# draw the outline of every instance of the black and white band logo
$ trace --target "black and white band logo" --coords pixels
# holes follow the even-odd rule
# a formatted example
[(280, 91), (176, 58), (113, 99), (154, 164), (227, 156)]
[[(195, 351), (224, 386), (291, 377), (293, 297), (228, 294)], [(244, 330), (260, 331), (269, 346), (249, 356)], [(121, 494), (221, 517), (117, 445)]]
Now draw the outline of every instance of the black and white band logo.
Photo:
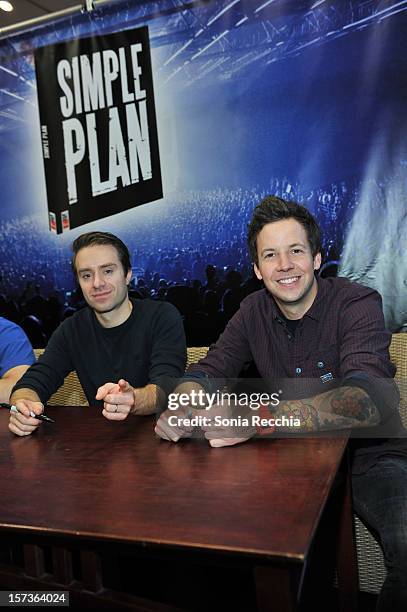
[(60, 232), (162, 197), (162, 188), (150, 53), (147, 27), (131, 31), (79, 40), (38, 49), (35, 53), (44, 163), (46, 176), (50, 230)]

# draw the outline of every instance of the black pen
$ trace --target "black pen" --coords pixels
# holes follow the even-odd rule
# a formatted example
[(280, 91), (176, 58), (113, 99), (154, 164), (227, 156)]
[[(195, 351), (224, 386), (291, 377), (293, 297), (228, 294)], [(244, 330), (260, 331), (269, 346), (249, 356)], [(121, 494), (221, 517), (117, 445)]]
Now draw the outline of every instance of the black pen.
[[(30, 416), (39, 420), (41, 420), (45, 422), (54, 423), (55, 421), (46, 415), (44, 414), (36, 415), (34, 412), (30, 411)], [(6, 408), (10, 410), (10, 412), (15, 412), (13, 413), (19, 412), (16, 406), (8, 404), (9, 403), (0, 403), (0, 407), (2, 408)]]

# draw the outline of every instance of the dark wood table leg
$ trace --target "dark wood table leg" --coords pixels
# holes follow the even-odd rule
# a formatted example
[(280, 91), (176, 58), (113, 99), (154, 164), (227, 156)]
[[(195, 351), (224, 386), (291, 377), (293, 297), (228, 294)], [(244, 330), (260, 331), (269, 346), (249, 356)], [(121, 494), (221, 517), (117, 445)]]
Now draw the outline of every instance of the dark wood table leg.
[(103, 585), (102, 566), (100, 556), (96, 552), (88, 550), (83, 550), (80, 555), (81, 559), (82, 581), (84, 588), (87, 590), (97, 593), (103, 590), (104, 586)]
[(344, 491), (337, 542), (337, 572), (339, 596), (339, 608), (340, 612), (357, 612), (358, 608), (358, 594), (359, 586), (355, 536), (354, 529), (354, 522), (352, 508), (351, 480), (349, 466), (349, 459), (346, 455), (346, 479), (344, 485)]
[(72, 553), (65, 548), (59, 547), (52, 547), (53, 570), (55, 581), (64, 585), (68, 585), (72, 582), (73, 578), (73, 574)]
[(41, 577), (45, 573), (45, 569), (44, 554), (43, 549), (39, 546), (32, 544), (24, 545), (24, 568), (26, 575), (32, 577), (36, 578)]
[(257, 608), (259, 612), (296, 612), (298, 608), (297, 598), (299, 578), (299, 570), (295, 568), (283, 568), (268, 566), (255, 566), (254, 572), (257, 600)]

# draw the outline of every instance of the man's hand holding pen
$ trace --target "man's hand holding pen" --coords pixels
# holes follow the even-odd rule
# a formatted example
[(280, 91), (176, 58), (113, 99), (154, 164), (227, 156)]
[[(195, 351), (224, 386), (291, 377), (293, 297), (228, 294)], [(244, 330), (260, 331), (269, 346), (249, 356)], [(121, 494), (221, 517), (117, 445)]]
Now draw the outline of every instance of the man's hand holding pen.
[(39, 401), (34, 401), (26, 399), (20, 399), (15, 401), (13, 406), (10, 409), (9, 430), (15, 434), (21, 436), (27, 436), (34, 432), (42, 422), (40, 419), (36, 418), (36, 415), (42, 415), (44, 408), (43, 404)]

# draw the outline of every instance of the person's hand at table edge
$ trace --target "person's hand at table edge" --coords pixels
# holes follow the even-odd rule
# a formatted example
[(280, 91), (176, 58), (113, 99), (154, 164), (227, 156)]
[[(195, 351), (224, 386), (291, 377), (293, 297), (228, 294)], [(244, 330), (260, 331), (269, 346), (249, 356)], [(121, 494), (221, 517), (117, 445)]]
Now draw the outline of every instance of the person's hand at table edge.
[(44, 407), (37, 394), (30, 389), (19, 389), (10, 397), (10, 403), (16, 407), (17, 411), (18, 412), (10, 411), (9, 426), (9, 430), (16, 435), (21, 436), (27, 436), (33, 433), (42, 422), (31, 415), (39, 415), (43, 413)]
[(191, 424), (194, 418), (198, 414), (202, 414), (203, 410), (197, 410), (190, 407), (181, 407), (174, 411), (169, 409), (163, 412), (158, 419), (154, 430), (157, 436), (167, 441), (178, 442), (180, 439), (192, 437), (195, 426)]
[(102, 412), (103, 416), (109, 420), (118, 421), (126, 419), (130, 414), (139, 415), (145, 415), (152, 414), (157, 411), (157, 407), (163, 402), (163, 392), (156, 384), (149, 384), (141, 388), (135, 388), (124, 379), (120, 379), (117, 383), (108, 382), (101, 386), (97, 391), (95, 399), (104, 401), (104, 407)]
[(213, 448), (217, 448), (236, 445), (245, 442), (255, 436), (257, 432), (256, 428), (252, 423), (252, 413), (239, 414), (235, 406), (217, 404), (207, 411), (206, 419), (202, 423), (201, 427), (204, 432), (205, 437)]
[(194, 381), (184, 381), (177, 385), (173, 393), (169, 394), (168, 399), (168, 408), (162, 413), (157, 421), (155, 428), (156, 435), (163, 439), (168, 441), (177, 442), (183, 438), (191, 438), (196, 425), (191, 425), (191, 421), (195, 416), (205, 414), (204, 404), (200, 405), (198, 410), (194, 397), (204, 392), (202, 385)]

